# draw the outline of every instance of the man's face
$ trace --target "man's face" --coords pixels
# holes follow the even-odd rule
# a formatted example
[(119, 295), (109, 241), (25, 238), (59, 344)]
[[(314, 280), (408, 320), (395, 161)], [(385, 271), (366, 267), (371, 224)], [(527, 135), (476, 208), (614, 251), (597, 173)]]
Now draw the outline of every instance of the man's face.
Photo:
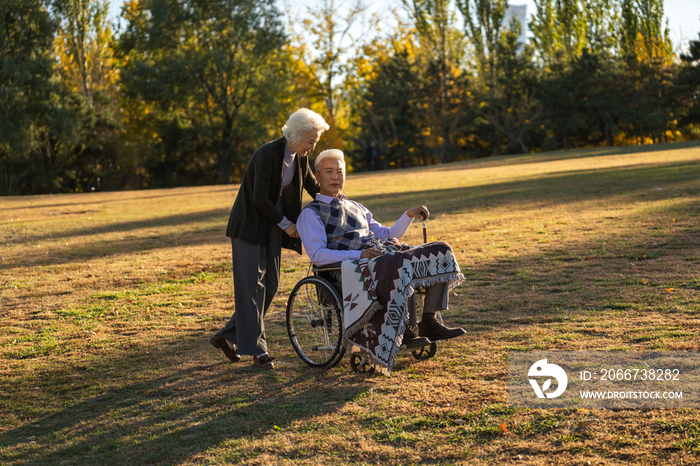
[(315, 176), (320, 185), (320, 193), (327, 196), (336, 197), (340, 194), (344, 186), (345, 178), (345, 165), (341, 161), (334, 159), (327, 159), (323, 161), (321, 169), (315, 173)]
[(320, 138), (320, 134), (315, 131), (310, 132), (305, 134), (300, 141), (300, 142), (295, 145), (288, 145), (290, 149), (293, 152), (302, 157), (306, 156), (310, 151), (314, 150), (316, 145)]

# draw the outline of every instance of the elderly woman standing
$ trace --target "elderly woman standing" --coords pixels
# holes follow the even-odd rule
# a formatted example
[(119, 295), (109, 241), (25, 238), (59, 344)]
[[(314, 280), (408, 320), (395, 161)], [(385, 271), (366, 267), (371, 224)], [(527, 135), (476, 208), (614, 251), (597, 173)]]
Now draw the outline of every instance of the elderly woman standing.
[(301, 255), (301, 244), (295, 222), (301, 210), (303, 188), (314, 198), (320, 188), (309, 166), (306, 155), (314, 149), (321, 135), (329, 126), (320, 115), (308, 109), (302, 108), (291, 115), (282, 129), (283, 137), (259, 147), (252, 156), (242, 178), (241, 185), (230, 215), (227, 232), (232, 242), (233, 273), (235, 294), (235, 311), (228, 323), (209, 340), (211, 344), (222, 351), (233, 363), (240, 360), (240, 355), (253, 355), (254, 367), (261, 369), (273, 369), (273, 359), (267, 352), (264, 318), (277, 290), (280, 276), (280, 259), (282, 247), (295, 250)]

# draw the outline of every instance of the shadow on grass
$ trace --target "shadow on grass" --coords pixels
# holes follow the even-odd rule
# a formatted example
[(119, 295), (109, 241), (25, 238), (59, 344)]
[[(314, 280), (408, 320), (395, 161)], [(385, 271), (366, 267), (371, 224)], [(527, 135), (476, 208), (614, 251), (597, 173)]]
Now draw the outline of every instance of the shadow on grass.
[[(112, 198), (113, 199), (95, 199), (96, 196), (107, 193), (114, 194), (119, 193), (119, 191), (110, 192), (92, 193), (66, 194), (60, 195), (63, 199), (66, 197), (74, 199), (74, 202), (66, 202), (57, 204), (47, 203), (36, 205), (27, 205), (12, 207), (0, 207), (0, 212), (5, 211), (48, 208), (71, 207), (78, 205), (103, 204), (125, 202), (137, 200), (140, 201), (147, 200), (160, 199), (170, 197), (187, 197), (188, 194), (196, 196), (229, 191), (233, 192), (237, 190), (238, 185), (228, 185), (204, 191), (200, 191), (198, 187), (184, 188), (173, 188), (181, 191), (177, 193), (168, 193), (166, 189), (158, 190), (161, 194), (142, 195), (150, 191), (128, 191), (129, 196)], [(32, 199), (52, 196), (50, 195), (38, 195), (34, 196), (23, 196), (7, 197), (2, 199), (9, 201), (15, 200), (28, 201)], [(187, 189), (192, 189), (193, 193), (186, 193)], [(231, 203), (234, 201), (232, 196)]]
[[(62, 264), (89, 261), (97, 258), (142, 253), (181, 246), (226, 243), (230, 241), (226, 236), (226, 221), (228, 217), (228, 211), (215, 209), (207, 211), (176, 215), (156, 219), (112, 224), (92, 229), (84, 228), (74, 231), (35, 236), (23, 236), (20, 242), (26, 244), (61, 238), (68, 238), (74, 235), (87, 236), (84, 242), (71, 247), (59, 246), (45, 246), (40, 249), (32, 250), (20, 257), (9, 255), (5, 259), (3, 267), (8, 270), (20, 268)], [(157, 228), (165, 226), (185, 226), (190, 224), (190, 228), (165, 234), (161, 233), (149, 236), (139, 236), (110, 240), (101, 239), (98, 235), (108, 233), (125, 232), (147, 228)], [(207, 226), (191, 228), (191, 225), (202, 224)], [(215, 222), (215, 226), (210, 225)]]
[(478, 210), (483, 208), (504, 207), (517, 208), (525, 204), (529, 208), (535, 205), (555, 207), (559, 204), (606, 200), (613, 206), (637, 200), (646, 202), (657, 199), (664, 199), (676, 194), (697, 195), (700, 191), (697, 181), (700, 177), (700, 165), (684, 163), (671, 163), (662, 165), (587, 170), (559, 173), (547, 173), (535, 179), (519, 180), (482, 186), (418, 191), (368, 196), (358, 196), (353, 199), (367, 206), (376, 215), (381, 214), (380, 222), (392, 222), (392, 214), (398, 216), (400, 212), (417, 204), (426, 204), (433, 215), (442, 213), (455, 214)]
[[(37, 373), (0, 381), (3, 391), (24, 390), (26, 394), (3, 397), (2, 410), (34, 423), (0, 433), (0, 459), (9, 463), (44, 464), (126, 464), (177, 463), (189, 460), (202, 462), (211, 451), (227, 455), (216, 462), (235, 463), (259, 452), (255, 444), (266, 434), (296, 429), (295, 421), (303, 421), (303, 429), (313, 429), (315, 417), (335, 412), (347, 402), (361, 398), (370, 386), (344, 368), (321, 373), (307, 368), (298, 362), (281, 364), (273, 373), (260, 373), (240, 365), (200, 363), (210, 359), (205, 336), (195, 338), (163, 339), (156, 344), (111, 352), (101, 359), (62, 362)], [(626, 293), (635, 285), (633, 273), (621, 279), (621, 271), (629, 270), (630, 263), (648, 255), (645, 264), (698, 252), (699, 237), (687, 228), (654, 237), (638, 230), (630, 243), (613, 243), (620, 231), (601, 230), (604, 235), (565, 243), (561, 248), (549, 243), (545, 249), (475, 264), (464, 271), (469, 281), (457, 291), (466, 299), (448, 315), (450, 321), (465, 324), (472, 339), (481, 339), (479, 326), (489, 327), (492, 354), (516, 346), (519, 350), (569, 348), (577, 334), (587, 339), (588, 348), (604, 348), (614, 344), (646, 341), (641, 337), (680, 338), (670, 333), (620, 336), (626, 325), (624, 311), (642, 308), (655, 311), (664, 305), (666, 280), (679, 280), (688, 272), (696, 270), (697, 263), (687, 262), (687, 270), (676, 266), (670, 273), (662, 274), (648, 294), (659, 294), (659, 301), (630, 302)], [(697, 214), (699, 167), (668, 165), (544, 175), (536, 181), (515, 182), (483, 187), (407, 193), (380, 198), (357, 198), (386, 217), (428, 197), (434, 202), (433, 212), (461, 212), (500, 206), (518, 207), (522, 202), (549, 206), (596, 199), (620, 210), (643, 194), (645, 202), (668, 197), (669, 192), (689, 194), (687, 203), (649, 206), (649, 215), (671, 215), (673, 208)], [(586, 312), (580, 308), (591, 303), (598, 309), (606, 307), (622, 312), (619, 324), (623, 329), (611, 336), (598, 325), (587, 329), (568, 327), (548, 340), (498, 327), (505, 322), (525, 326), (576, 319)], [(99, 257), (126, 245), (116, 242), (100, 242), (92, 254)], [(194, 244), (215, 236), (214, 228), (198, 232), (188, 240)], [(448, 369), (454, 373), (466, 367), (461, 359)], [(145, 244), (138, 244), (130, 251), (147, 249)], [(583, 288), (582, 284), (595, 284), (597, 288)], [(174, 240), (174, 234), (159, 237)], [(409, 365), (405, 360), (396, 369)]]
[[(598, 157), (677, 150), (694, 148), (700, 146), (700, 141), (686, 141), (677, 143), (667, 143), (651, 145), (643, 145), (587, 148), (534, 153), (530, 154), (521, 154), (490, 157), (471, 159), (466, 161), (443, 165), (439, 169), (444, 171), (471, 169), (470, 165), (474, 165), (473, 169), (484, 168), (481, 164), (488, 164), (488, 167), (513, 166), (536, 163), (544, 163), (565, 160), (573, 160), (590, 157)], [(426, 167), (412, 167), (407, 170), (420, 170)]]
[(22, 244), (44, 241), (48, 239), (54, 240), (79, 236), (91, 236), (110, 233), (126, 232), (148, 228), (155, 228), (167, 226), (180, 226), (192, 224), (209, 222), (220, 219), (225, 223), (228, 219), (229, 209), (211, 209), (204, 211), (200, 211), (184, 214), (178, 214), (166, 216), (150, 217), (148, 219), (123, 222), (118, 222), (92, 227), (84, 227), (36, 235), (26, 234), (12, 241), (13, 243)]
[[(24, 406), (4, 406), (6, 412), (33, 419), (31, 424), (0, 433), (0, 459), (12, 463), (49, 465), (70, 464), (174, 464), (196, 456), (200, 462), (210, 448), (226, 446), (230, 457), (216, 459), (226, 463), (236, 463), (243, 451), (255, 451), (255, 445), (248, 443), (244, 449), (237, 449), (238, 442), (253, 442), (263, 434), (290, 429), (292, 421), (303, 421), (335, 411), (368, 390), (360, 380), (338, 370), (327, 372), (311, 370), (297, 361), (270, 372), (262, 372), (249, 367), (249, 359), (236, 365), (228, 363), (202, 364), (195, 359), (214, 360), (214, 350), (200, 337), (196, 339), (162, 341), (155, 345), (119, 353), (115, 356), (64, 365), (18, 381), (35, 394)], [(30, 413), (39, 402), (43, 405), (36, 410), (46, 412), (46, 406), (60, 406), (52, 415), (33, 418)]]
[[(670, 163), (651, 166), (597, 169), (560, 173), (549, 173), (535, 179), (520, 180), (483, 186), (386, 194), (379, 196), (359, 196), (352, 199), (366, 205), (380, 222), (391, 224), (407, 208), (426, 203), (435, 218), (442, 213), (463, 213), (498, 207), (516, 208), (523, 206), (543, 206), (555, 209), (557, 205), (593, 201), (603, 201), (618, 207), (628, 203), (663, 199), (679, 194), (695, 197), (700, 191), (697, 181), (700, 177), (700, 165), (684, 163)], [(8, 269), (78, 261), (88, 261), (97, 257), (128, 254), (205, 242), (226, 242), (225, 226), (228, 209), (214, 209), (206, 211), (130, 222), (117, 223), (91, 228), (87, 227), (49, 234), (27, 235), (19, 240), (26, 244), (77, 235), (89, 237), (78, 248), (68, 249), (62, 247), (44, 248), (21, 257), (11, 257), (4, 264)], [(111, 240), (90, 239), (91, 236), (165, 226), (190, 225), (210, 222), (221, 219), (221, 227), (211, 227), (184, 233), (175, 232), (155, 237)]]
[[(13, 464), (172, 464), (189, 461), (203, 464), (209, 455), (216, 455), (215, 462), (234, 464), (262, 453), (256, 444), (268, 434), (276, 434), (284, 442), (284, 431), (321, 436), (314, 419), (338, 411), (346, 403), (361, 399), (372, 384), (350, 373), (346, 364), (327, 372), (309, 369), (297, 360), (282, 363), (274, 372), (259, 372), (240, 364), (206, 362), (215, 359), (204, 335), (178, 339), (163, 339), (156, 344), (112, 352), (105, 358), (69, 362), (12, 380), (4, 378), (1, 388), (20, 387), (27, 392), (24, 402), (13, 395), (0, 404), (2, 410), (19, 418), (32, 420), (32, 424), (0, 433), (0, 460)], [(487, 339), (481, 333), (489, 329), (490, 355), (513, 349), (519, 351), (542, 349), (576, 350), (576, 338), (586, 339), (586, 349), (603, 349), (621, 343), (628, 345), (640, 337), (677, 338), (667, 331), (619, 336), (626, 331), (625, 312), (638, 310), (637, 305), (626, 301), (623, 288), (633, 286), (626, 282), (619, 283), (618, 268), (629, 266), (629, 249), (660, 249), (660, 258), (646, 260), (648, 264), (681, 252), (668, 246), (682, 246), (683, 250), (697, 251), (700, 241), (688, 232), (677, 232), (662, 239), (663, 246), (654, 243), (659, 239), (647, 238), (634, 245), (612, 246), (589, 261), (584, 254), (597, 247), (594, 239), (493, 262), (477, 264), (465, 271), (467, 283), (457, 290), (464, 298), (491, 297), (448, 312), (446, 321), (463, 325), (468, 329), (467, 341)], [(608, 334), (603, 322), (582, 307), (593, 300), (598, 311), (610, 306), (621, 315), (616, 335)], [(435, 359), (448, 373), (457, 374), (471, 368), (469, 353), (449, 360), (439, 351)], [(568, 321), (566, 329), (555, 328), (556, 334), (546, 332), (547, 340), (532, 334), (533, 324), (544, 330), (549, 323), (556, 326)], [(313, 459), (314, 440), (299, 446), (298, 459)], [(583, 290), (580, 285), (589, 281), (592, 273), (599, 277), (600, 291)], [(421, 364), (406, 356), (396, 365), (397, 379), (402, 370)], [(534, 284), (539, 298), (526, 295)], [(505, 382), (501, 374), (492, 380), (497, 386)], [(519, 274), (520, 269), (532, 267), (532, 274)], [(654, 310), (655, 302), (646, 302), (642, 304)], [(594, 327), (585, 327), (578, 322), (583, 319)], [(530, 327), (520, 335), (519, 327)], [(680, 278), (684, 270), (674, 272)], [(224, 360), (217, 351), (216, 360)]]
[(386, 176), (387, 174), (429, 170), (437, 172), (459, 170), (473, 170), (485, 168), (525, 165), (537, 163), (544, 163), (565, 160), (575, 160), (590, 157), (599, 157), (687, 149), (700, 147), (700, 141), (684, 141), (686, 142), (644, 145), (605, 147), (600, 147), (542, 152), (527, 154), (521, 154), (481, 157), (435, 166), (429, 166), (409, 167), (400, 169), (353, 173), (349, 175), (347, 182), (352, 183), (353, 176), (371, 177), (376, 176)]

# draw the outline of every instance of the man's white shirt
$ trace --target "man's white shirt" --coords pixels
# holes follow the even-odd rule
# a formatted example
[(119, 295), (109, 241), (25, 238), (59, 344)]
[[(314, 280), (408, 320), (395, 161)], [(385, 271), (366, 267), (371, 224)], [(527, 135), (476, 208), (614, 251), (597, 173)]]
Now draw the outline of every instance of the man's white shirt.
[[(307, 253), (313, 264), (320, 266), (347, 260), (356, 260), (360, 258), (362, 250), (332, 250), (327, 248), (327, 237), (324, 224), (317, 212), (310, 208), (304, 208), (299, 216), (296, 224), (298, 232)], [(374, 234), (377, 239), (396, 238), (401, 238), (413, 221), (405, 212), (392, 227), (387, 227), (374, 220), (370, 211), (365, 207), (358, 203), (365, 214), (370, 231)], [(317, 193), (315, 200), (328, 204), (335, 198)], [(342, 193), (338, 198), (342, 202), (348, 200)]]

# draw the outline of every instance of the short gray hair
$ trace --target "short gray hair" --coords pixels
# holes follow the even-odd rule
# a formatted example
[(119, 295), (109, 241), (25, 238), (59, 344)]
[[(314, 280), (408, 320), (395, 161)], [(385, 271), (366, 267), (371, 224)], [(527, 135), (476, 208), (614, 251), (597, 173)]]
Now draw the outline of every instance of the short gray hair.
[(315, 172), (319, 172), (323, 165), (324, 160), (331, 159), (340, 161), (343, 165), (345, 167), (344, 155), (342, 151), (337, 149), (329, 149), (321, 152), (315, 159), (314, 164)]
[(282, 132), (287, 141), (294, 145), (300, 142), (303, 137), (309, 133), (315, 131), (318, 135), (329, 129), (329, 125), (325, 121), (321, 115), (307, 108), (301, 108), (292, 114), (282, 128)]

